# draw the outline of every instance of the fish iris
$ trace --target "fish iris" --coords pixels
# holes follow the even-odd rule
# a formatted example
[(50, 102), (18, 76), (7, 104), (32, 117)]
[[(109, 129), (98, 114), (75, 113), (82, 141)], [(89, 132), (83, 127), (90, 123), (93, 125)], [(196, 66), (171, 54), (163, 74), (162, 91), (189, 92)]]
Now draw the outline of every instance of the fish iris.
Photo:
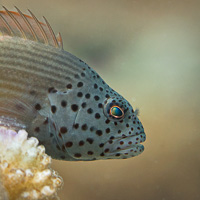
[(113, 106), (110, 110), (110, 114), (115, 117), (118, 118), (119, 118), (123, 117), (124, 114), (122, 109), (121, 108), (117, 106)]

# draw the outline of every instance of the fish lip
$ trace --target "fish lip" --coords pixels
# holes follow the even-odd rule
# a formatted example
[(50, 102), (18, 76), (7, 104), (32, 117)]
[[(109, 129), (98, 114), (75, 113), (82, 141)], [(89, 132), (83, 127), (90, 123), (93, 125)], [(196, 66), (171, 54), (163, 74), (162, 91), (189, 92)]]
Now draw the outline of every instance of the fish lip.
[(141, 143), (145, 141), (146, 140), (146, 136), (145, 132), (140, 132), (139, 134), (135, 135), (126, 135), (121, 137), (117, 137), (111, 140), (119, 139), (130, 138), (134, 138), (139, 136), (143, 134), (145, 135), (145, 140), (143, 141), (138, 142)]
[[(145, 142), (146, 138), (146, 135), (144, 131), (141, 131), (139, 134), (135, 135), (127, 135), (119, 137), (116, 137), (113, 139), (108, 140), (104, 147), (105, 152), (108, 147), (109, 149), (108, 154), (113, 153), (120, 153), (121, 151), (128, 150), (134, 148), (139, 148), (143, 151), (140, 152), (143, 152), (144, 148), (144, 147), (141, 143)], [(119, 145), (120, 143), (120, 141), (125, 141), (127, 142), (123, 145)], [(137, 143), (135, 142), (137, 138), (141, 137), (140, 138), (142, 139), (138, 140), (137, 139)], [(118, 148), (110, 148), (111, 147), (115, 147), (113, 146), (118, 146)], [(128, 143), (127, 141), (131, 142), (133, 143)]]
[[(145, 142), (146, 138), (146, 136), (145, 132), (140, 132), (139, 134), (135, 135), (127, 135), (119, 137), (115, 137), (114, 139), (110, 139), (108, 142), (112, 140), (113, 141), (119, 140), (127, 138), (137, 138), (137, 137), (142, 135), (143, 133), (145, 136), (144, 140), (138, 142), (138, 144)], [(137, 145), (136, 143), (135, 145)]]

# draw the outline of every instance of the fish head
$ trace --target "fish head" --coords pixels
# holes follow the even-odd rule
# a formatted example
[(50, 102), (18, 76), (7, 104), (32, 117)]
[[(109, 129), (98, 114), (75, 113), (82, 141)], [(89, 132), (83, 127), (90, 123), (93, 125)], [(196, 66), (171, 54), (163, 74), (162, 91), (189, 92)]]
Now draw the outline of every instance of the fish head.
[(52, 119), (54, 126), (58, 130), (56, 134), (59, 142), (57, 145), (67, 156), (61, 156), (61, 159), (70, 160), (89, 160), (112, 159), (123, 159), (133, 157), (140, 154), (144, 151), (144, 147), (141, 143), (145, 141), (146, 138), (143, 127), (137, 115), (138, 112), (133, 110), (133, 109), (129, 102), (107, 85), (99, 87), (100, 83), (92, 85), (94, 86), (84, 88), (84, 83), (81, 88), (77, 87), (63, 95), (59, 99), (57, 95), (54, 104), (62, 104), (64, 98), (67, 102), (64, 108), (57, 106), (58, 108)]
[(99, 98), (98, 103), (94, 101), (95, 102), (94, 106), (91, 101), (88, 108), (81, 108), (76, 118), (76, 121), (72, 132), (74, 136), (74, 140), (72, 140), (74, 145), (67, 149), (70, 154), (75, 158), (81, 160), (116, 159), (123, 159), (133, 157), (140, 154), (144, 151), (144, 146), (140, 143), (145, 141), (146, 137), (144, 131), (144, 129), (137, 115), (137, 111), (133, 111), (132, 106), (121, 96), (119, 95), (117, 96), (111, 96), (103, 98)]

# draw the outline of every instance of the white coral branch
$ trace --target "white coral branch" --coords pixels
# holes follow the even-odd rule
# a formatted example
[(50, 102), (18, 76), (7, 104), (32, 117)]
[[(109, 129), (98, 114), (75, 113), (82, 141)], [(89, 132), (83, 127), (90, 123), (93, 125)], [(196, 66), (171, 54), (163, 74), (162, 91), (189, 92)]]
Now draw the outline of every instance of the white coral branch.
[(28, 138), (28, 133), (22, 129), (18, 133), (12, 130), (2, 127), (0, 127), (0, 164), (1, 184), (0, 189), (5, 192), (0, 193), (6, 197), (0, 196), (0, 200), (3, 199), (7, 199), (6, 194), (10, 200), (23, 199), (39, 200), (40, 199), (59, 199), (57, 195), (57, 191), (61, 186), (63, 182), (61, 177), (53, 170), (50, 167), (51, 161), (51, 157), (45, 154), (45, 150), (44, 146), (38, 146), (39, 141), (35, 138)]

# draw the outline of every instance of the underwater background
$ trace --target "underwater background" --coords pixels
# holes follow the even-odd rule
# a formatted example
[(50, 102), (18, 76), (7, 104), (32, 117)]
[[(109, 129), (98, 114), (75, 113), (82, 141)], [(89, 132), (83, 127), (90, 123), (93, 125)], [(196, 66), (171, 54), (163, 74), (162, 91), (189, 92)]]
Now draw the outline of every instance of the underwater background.
[(15, 10), (14, 5), (27, 14), (29, 8), (41, 20), (43, 15), (47, 18), (55, 32), (61, 32), (64, 43), (64, 49), (85, 61), (90, 67), (94, 68), (107, 83), (126, 98), (135, 108), (139, 108), (140, 112), (139, 118), (143, 124), (147, 138), (144, 144), (146, 150), (137, 157), (125, 160), (114, 160), (82, 162), (53, 161), (53, 168), (64, 178), (64, 185), (59, 194), (61, 200), (86, 200), (90, 199), (99, 200), (169, 200), (200, 200), (200, 103), (200, 0), (195, 0), (109, 0), (85, 0), (81, 1), (67, 0), (45, 0), (41, 1), (19, 0), (0, 0), (0, 4), (5, 6), (10, 10)]

